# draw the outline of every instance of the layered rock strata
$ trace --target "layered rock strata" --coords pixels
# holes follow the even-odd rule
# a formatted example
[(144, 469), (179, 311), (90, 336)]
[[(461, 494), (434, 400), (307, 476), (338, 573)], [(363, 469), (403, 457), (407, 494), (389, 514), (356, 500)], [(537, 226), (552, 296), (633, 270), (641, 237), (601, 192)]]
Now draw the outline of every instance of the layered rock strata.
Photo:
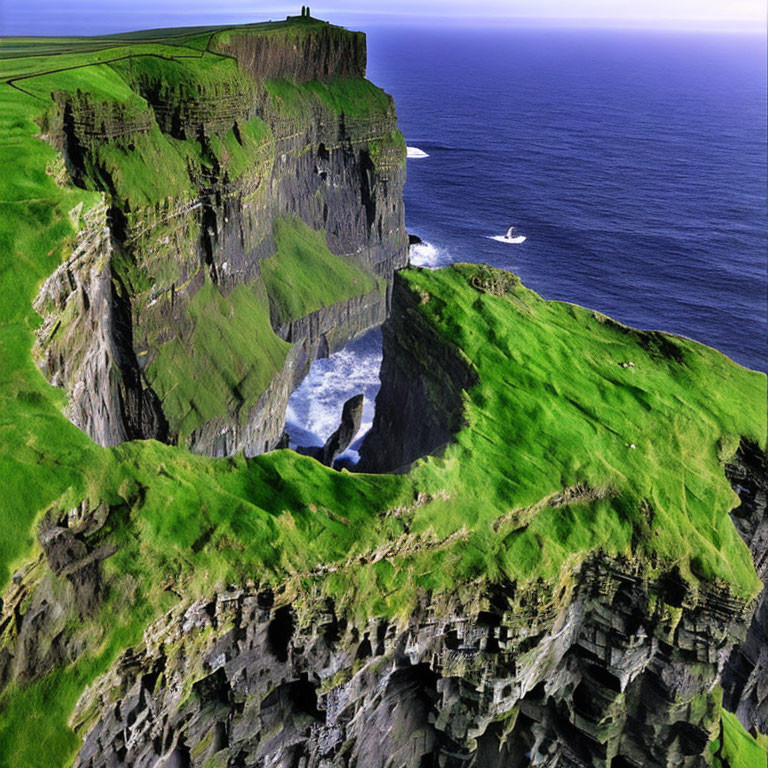
[(475, 598), (424, 596), (406, 624), (373, 619), (363, 626), (336, 612), (333, 603), (251, 588), (231, 590), (176, 610), (147, 630), (144, 644), (127, 652), (81, 699), (72, 721), (84, 741), (75, 765), (84, 767), (175, 765), (198, 766), (408, 766), (483, 766), (704, 766), (708, 747), (719, 725), (719, 699), (713, 692), (726, 653), (744, 628), (747, 606), (710, 587), (692, 595), (673, 574), (657, 583), (646, 580), (641, 563), (593, 558), (581, 564), (564, 591), (549, 602), (537, 588), (475, 585)]
[[(350, 113), (304, 97), (300, 110), (287, 109), (269, 89), (270, 80), (348, 82), (365, 74), (365, 37), (314, 22), (299, 33), (300, 45), (288, 34), (234, 34), (220, 47), (241, 64), (240, 75), (223, 80), (212, 92), (190, 88), (170, 89), (160, 81), (126, 70), (147, 109), (103, 103), (88, 94), (56, 94), (56, 108), (49, 117), (48, 136), (61, 150), (71, 182), (104, 190), (104, 205), (84, 218), (73, 255), (45, 284), (35, 306), (44, 318), (35, 353), (49, 379), (68, 391), (70, 419), (104, 446), (139, 437), (184, 442), (196, 451), (217, 456), (243, 451), (249, 456), (274, 447), (282, 437), (286, 400), (315, 357), (329, 354), (386, 318), (392, 272), (407, 262), (407, 238), (403, 222), (404, 151), (399, 144), (393, 105)], [(241, 286), (250, 289), (258, 302), (267, 303), (259, 262), (275, 254), (274, 223), (284, 217), (298, 220), (313, 230), (324, 230), (329, 252), (369, 273), (378, 282), (375, 288), (286, 320), (283, 313), (272, 311), (272, 332), (294, 347), (264, 369), (271, 378), (258, 395), (241, 395), (235, 373), (228, 378), (227, 406), (214, 413), (185, 403), (186, 415), (170, 404), (169, 384), (156, 373), (164, 345), (194, 346), (194, 323), (190, 319), (198, 293), (210, 283), (225, 301)], [(162, 141), (195, 143), (214, 159), (183, 173), (155, 203), (121, 197), (120, 180), (109, 171), (109, 153), (152, 151)], [(249, 146), (245, 132), (250, 121), (261, 121), (265, 132), (247, 166), (234, 172), (226, 140)]]
[(737, 647), (729, 657), (723, 675), (724, 705), (738, 716), (747, 729), (768, 733), (768, 483), (768, 462), (765, 454), (754, 444), (742, 443), (735, 459), (725, 467), (729, 480), (741, 499), (741, 503), (732, 514), (735, 525), (752, 553), (756, 568), (764, 586), (758, 600), (745, 642)]

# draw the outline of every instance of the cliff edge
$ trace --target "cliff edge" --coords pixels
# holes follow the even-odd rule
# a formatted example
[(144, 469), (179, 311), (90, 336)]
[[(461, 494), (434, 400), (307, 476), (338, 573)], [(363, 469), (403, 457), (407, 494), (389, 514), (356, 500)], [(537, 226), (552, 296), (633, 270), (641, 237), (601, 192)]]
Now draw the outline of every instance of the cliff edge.
[(68, 392), (68, 417), (102, 446), (142, 437), (183, 444), (205, 455), (258, 454), (281, 442), (287, 398), (318, 355), (326, 355), (385, 319), (392, 272), (407, 262), (402, 200), (405, 151), (391, 98), (365, 80), (365, 36), (304, 17), (289, 22), (215, 30), (166, 41), (108, 47), (52, 74), (30, 71), (12, 84), (51, 102), (40, 119), (47, 138), (59, 152), (54, 164), (57, 182), (103, 193), (97, 205), (71, 212), (78, 232), (73, 254), (45, 282), (34, 305), (43, 318), (35, 353), (45, 376)]
[[(361, 78), (361, 37), (310, 20), (234, 29), (153, 33), (106, 41), (79, 41), (0, 57), (0, 164), (0, 238), (6, 259), (0, 265), (0, 464), (4, 484), (0, 500), (0, 767), (156, 768), (469, 766), (765, 768), (764, 725), (766, 378), (689, 339), (630, 328), (582, 307), (541, 299), (511, 274), (481, 265), (393, 271), (405, 261), (402, 216), (403, 151), (390, 98)], [(286, 394), (312, 359), (385, 317), (381, 392), (373, 428), (361, 451), (369, 473), (338, 472), (288, 450), (261, 452), (279, 438)], [(304, 80), (323, 45), (338, 45), (344, 56), (328, 55), (317, 80)], [(249, 69), (273, 66), (262, 80)]]

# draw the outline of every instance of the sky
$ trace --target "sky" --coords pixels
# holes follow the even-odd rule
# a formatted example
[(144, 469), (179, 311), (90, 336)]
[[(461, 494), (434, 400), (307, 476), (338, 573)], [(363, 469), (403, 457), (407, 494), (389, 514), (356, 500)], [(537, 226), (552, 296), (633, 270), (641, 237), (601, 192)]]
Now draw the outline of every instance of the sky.
[[(508, 24), (682, 29), (764, 33), (766, 24), (766, 0), (469, 0), (327, 0), (312, 5), (312, 15), (349, 26), (380, 24), (422, 24), (487, 25)], [(96, 34), (162, 26), (225, 24), (280, 18), (298, 11), (299, 5), (284, 3), (255, 3), (251, 0), (50, 0), (0, 0), (0, 35)]]

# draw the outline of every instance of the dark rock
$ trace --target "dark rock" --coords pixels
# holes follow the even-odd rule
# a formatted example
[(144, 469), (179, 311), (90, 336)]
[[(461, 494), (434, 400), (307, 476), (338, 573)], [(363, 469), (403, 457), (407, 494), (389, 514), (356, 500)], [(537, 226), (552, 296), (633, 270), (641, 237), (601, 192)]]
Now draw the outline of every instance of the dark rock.
[(364, 400), (364, 394), (358, 394), (349, 399), (344, 403), (340, 426), (328, 439), (318, 455), (318, 459), (323, 463), (329, 466), (333, 466), (334, 462), (351, 444), (360, 428), (362, 419)]
[(408, 243), (410, 247), (410, 245), (421, 244), (423, 241), (420, 237), (414, 234), (409, 233), (408, 236)]
[(395, 275), (391, 316), (382, 327), (383, 341), (383, 358), (381, 372), (381, 388), (377, 396), (374, 422), (361, 447), (361, 459), (356, 469), (367, 472), (405, 471), (413, 461), (425, 455), (438, 453), (464, 424), (462, 391), (470, 388), (476, 382), (476, 373), (454, 347), (443, 340), (419, 318), (419, 313), (414, 311), (417, 303), (426, 298), (416, 296), (399, 276)]
[[(142, 644), (127, 653), (81, 697), (72, 721), (84, 741), (75, 764), (78, 768), (149, 767), (170, 750), (164, 745), (184, 745), (190, 766), (290, 765), (311, 768), (421, 768), (428, 765), (462, 768), (630, 766), (691, 768), (706, 765), (709, 743), (719, 726), (719, 702), (711, 692), (718, 678), (721, 656), (745, 628), (745, 606), (722, 589), (705, 585), (679, 611), (663, 602), (664, 584), (647, 579), (644, 562), (596, 556), (585, 561), (573, 575), (572, 588), (554, 602), (542, 596), (540, 585), (479, 585), (465, 597), (425, 595), (406, 622), (365, 621), (338, 613), (328, 599), (277, 591), (273, 603), (264, 603), (257, 588), (231, 591), (175, 609), (147, 630)], [(121, 762), (109, 762), (122, 749)]]
[(366, 39), (364, 34), (326, 25), (314, 29), (310, 36), (302, 30), (288, 28), (283, 32), (274, 32), (268, 35), (258, 34), (253, 35), (239, 34), (232, 35), (228, 42), (219, 44), (219, 48), (224, 52), (234, 56), (243, 70), (260, 79), (284, 78), (300, 82), (319, 80), (326, 81), (335, 78), (365, 78), (366, 64)]
[(731, 513), (734, 523), (751, 552), (763, 585), (745, 641), (733, 650), (724, 668), (722, 681), (724, 706), (737, 715), (744, 726), (749, 730), (755, 729), (762, 733), (768, 732), (768, 467), (768, 457), (754, 443), (742, 441), (736, 456), (726, 467), (726, 474), (742, 503)]

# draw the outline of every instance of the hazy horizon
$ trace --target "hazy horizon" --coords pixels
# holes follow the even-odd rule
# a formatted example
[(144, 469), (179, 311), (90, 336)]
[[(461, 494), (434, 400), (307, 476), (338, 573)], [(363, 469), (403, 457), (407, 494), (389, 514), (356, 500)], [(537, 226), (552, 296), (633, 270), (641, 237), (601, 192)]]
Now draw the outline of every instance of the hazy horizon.
[[(330, 3), (311, 5), (314, 16), (347, 26), (373, 27), (383, 25), (421, 26), (425, 25), (478, 27), (503, 25), (521, 27), (557, 27), (717, 32), (765, 34), (766, 10), (761, 0), (707, 0), (703, 2), (688, 0), (578, 0), (516, 0), (510, 3), (499, 0), (476, 0), (472, 4), (455, 0), (410, 2), (399, 0), (367, 2), (364, 7), (350, 0), (334, 0)], [(230, 24), (280, 19), (298, 12), (300, 5), (285, 4), (256, 8), (245, 0), (227, 0), (213, 7), (205, 0), (165, 0), (161, 3), (144, 0), (116, 0), (107, 5), (99, 0), (75, 0), (65, 7), (53, 0), (0, 0), (0, 36), (29, 35), (92, 35), (158, 27)]]

